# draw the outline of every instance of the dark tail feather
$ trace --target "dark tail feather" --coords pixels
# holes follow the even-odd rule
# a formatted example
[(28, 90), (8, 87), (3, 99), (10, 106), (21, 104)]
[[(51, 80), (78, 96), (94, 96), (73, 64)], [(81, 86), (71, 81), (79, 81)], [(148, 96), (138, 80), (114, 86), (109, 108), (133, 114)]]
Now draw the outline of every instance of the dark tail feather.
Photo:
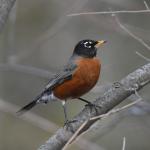
[(36, 97), (33, 101), (26, 105), (17, 112), (17, 113), (19, 116), (31, 109), (37, 104), (37, 102), (41, 97), (43, 93), (40, 94), (40, 95)]
[(35, 100), (26, 105), (17, 112), (17, 115), (21, 116), (19, 115), (21, 115), (32, 108), (37, 104), (37, 100)]

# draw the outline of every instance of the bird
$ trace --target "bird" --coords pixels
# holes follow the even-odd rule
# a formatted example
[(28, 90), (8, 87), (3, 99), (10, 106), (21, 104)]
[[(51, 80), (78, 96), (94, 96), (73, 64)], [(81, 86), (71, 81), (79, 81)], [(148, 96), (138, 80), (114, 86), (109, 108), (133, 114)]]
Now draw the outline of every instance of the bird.
[(88, 92), (94, 87), (98, 80), (100, 75), (101, 67), (101, 62), (99, 58), (97, 56), (97, 51), (101, 45), (102, 45), (107, 42), (104, 40), (97, 40), (86, 39), (79, 41), (75, 46), (73, 52), (66, 65), (51, 78), (48, 83), (39, 95), (32, 101), (20, 109), (17, 113), (17, 114), (21, 115), (32, 108), (38, 104), (43, 104), (41, 103), (47, 104), (47, 103), (56, 99), (61, 101), (62, 103), (63, 109), (64, 111), (65, 123), (69, 122), (67, 113), (66, 102), (69, 100), (73, 99), (77, 99), (85, 102), (89, 105), (92, 105), (92, 102), (86, 100), (81, 97), (82, 96)]

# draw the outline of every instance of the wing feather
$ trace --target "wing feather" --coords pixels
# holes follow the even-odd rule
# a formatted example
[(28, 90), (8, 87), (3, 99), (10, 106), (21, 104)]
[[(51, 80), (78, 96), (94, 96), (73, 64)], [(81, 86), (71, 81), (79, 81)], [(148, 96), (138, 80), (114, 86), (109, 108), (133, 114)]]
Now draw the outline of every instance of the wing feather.
[(52, 77), (42, 92), (32, 101), (28, 104), (26, 105), (17, 112), (17, 114), (22, 114), (29, 110), (35, 106), (37, 105), (35, 104), (41, 103), (45, 103), (49, 101), (50, 100), (43, 100), (42, 97), (51, 95), (53, 88), (54, 88), (59, 85), (63, 83), (63, 82), (72, 78), (73, 73), (75, 70), (77, 66), (76, 64), (72, 63), (68, 63), (68, 65), (64, 67), (65, 68), (58, 73)]

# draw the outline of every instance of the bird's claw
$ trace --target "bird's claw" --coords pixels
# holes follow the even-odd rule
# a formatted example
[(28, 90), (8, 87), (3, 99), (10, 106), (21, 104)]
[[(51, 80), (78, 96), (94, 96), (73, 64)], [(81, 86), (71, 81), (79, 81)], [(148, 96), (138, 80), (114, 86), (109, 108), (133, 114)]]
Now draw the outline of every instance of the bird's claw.
[(73, 119), (75, 120), (66, 120), (64, 124), (64, 128), (65, 126), (67, 130), (70, 129), (73, 133), (73, 128), (72, 123), (77, 122), (75, 121), (79, 121), (77, 120)]
[(77, 121), (78, 120), (73, 119), (75, 120), (66, 120), (64, 124), (64, 126), (68, 126), (68, 125)]
[(92, 108), (94, 108), (97, 114), (99, 108), (100, 110), (102, 107), (98, 105), (91, 103), (89, 103), (85, 105), (85, 107), (89, 107), (92, 111)]
[(101, 106), (91, 103), (89, 103), (84, 106), (95, 107), (101, 108)]

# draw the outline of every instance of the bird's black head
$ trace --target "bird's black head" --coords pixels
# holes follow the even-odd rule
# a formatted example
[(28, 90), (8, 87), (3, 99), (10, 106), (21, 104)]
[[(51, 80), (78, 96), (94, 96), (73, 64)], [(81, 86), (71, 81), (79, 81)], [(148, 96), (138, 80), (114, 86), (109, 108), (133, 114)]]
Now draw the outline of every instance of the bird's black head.
[(103, 44), (107, 41), (101, 40), (102, 41), (97, 41), (88, 39), (80, 41), (79, 41), (75, 47), (73, 54), (74, 55), (83, 56), (81, 57), (91, 58), (95, 57), (97, 53), (97, 49)]

